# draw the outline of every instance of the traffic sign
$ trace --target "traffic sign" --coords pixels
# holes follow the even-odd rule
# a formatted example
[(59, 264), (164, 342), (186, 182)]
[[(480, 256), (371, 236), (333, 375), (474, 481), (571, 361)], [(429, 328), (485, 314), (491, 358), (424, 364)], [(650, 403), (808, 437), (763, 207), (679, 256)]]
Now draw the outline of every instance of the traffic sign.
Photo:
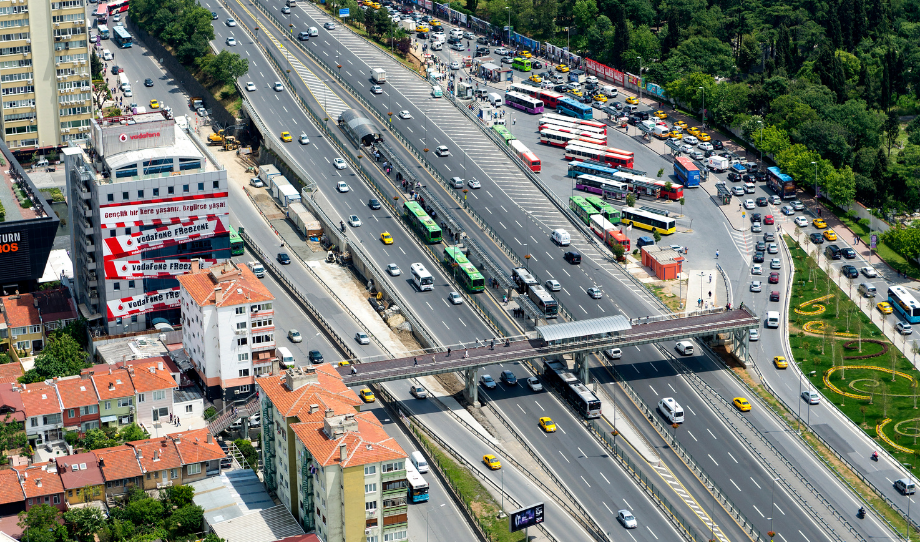
[(341, 18), (345, 18), (350, 17), (350, 9), (348, 8), (343, 8), (339, 9), (339, 17)]

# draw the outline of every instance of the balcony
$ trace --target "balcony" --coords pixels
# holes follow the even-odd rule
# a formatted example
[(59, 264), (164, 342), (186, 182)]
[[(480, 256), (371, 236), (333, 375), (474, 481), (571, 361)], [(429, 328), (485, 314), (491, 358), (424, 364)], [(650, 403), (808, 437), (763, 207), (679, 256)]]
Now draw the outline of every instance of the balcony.
[(157, 485), (157, 489), (160, 489), (173, 486), (173, 481), (171, 480), (169, 481), (155, 484)]
[(381, 474), (381, 480), (385, 482), (396, 480), (406, 480), (406, 470), (400, 470), (398, 471), (389, 472)]
[(371, 510), (366, 510), (366, 519), (373, 519), (377, 517), (378, 511), (377, 509), (373, 509)]
[(83, 213), (83, 216), (86, 218), (92, 218), (93, 216), (93, 211), (90, 209), (85, 209)]
[(98, 266), (97, 262), (93, 259), (86, 259), (85, 262), (84, 266), (86, 270), (93, 271), (98, 270)]

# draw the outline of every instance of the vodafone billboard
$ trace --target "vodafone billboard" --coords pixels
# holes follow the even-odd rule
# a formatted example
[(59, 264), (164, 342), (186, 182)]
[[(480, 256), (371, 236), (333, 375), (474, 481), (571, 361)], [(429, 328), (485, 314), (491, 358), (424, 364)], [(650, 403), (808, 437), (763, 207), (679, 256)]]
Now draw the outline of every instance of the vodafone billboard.
[(112, 300), (107, 303), (107, 316), (109, 321), (115, 320), (116, 318), (158, 310), (173, 308), (179, 306), (180, 291), (180, 287), (178, 287), (149, 292), (135, 296)]
[(111, 156), (123, 152), (150, 148), (174, 146), (176, 141), (175, 130), (175, 120), (165, 119), (161, 114), (135, 116), (136, 124), (123, 124), (116, 122), (97, 124), (97, 128), (94, 132), (95, 145), (99, 149), (102, 156)]
[(192, 240), (209, 238), (229, 232), (226, 226), (227, 217), (214, 217), (206, 219), (202, 219), (150, 229), (128, 235), (104, 238), (103, 250), (104, 261), (108, 261), (113, 259), (136, 255), (148, 250), (152, 250), (170, 246)]
[[(165, 259), (143, 260), (114, 259), (104, 261), (105, 278), (118, 279), (149, 278), (175, 276), (191, 272), (194, 267), (195, 260), (189, 259)], [(200, 268), (206, 268), (213, 265), (218, 261), (215, 259), (199, 259)]]

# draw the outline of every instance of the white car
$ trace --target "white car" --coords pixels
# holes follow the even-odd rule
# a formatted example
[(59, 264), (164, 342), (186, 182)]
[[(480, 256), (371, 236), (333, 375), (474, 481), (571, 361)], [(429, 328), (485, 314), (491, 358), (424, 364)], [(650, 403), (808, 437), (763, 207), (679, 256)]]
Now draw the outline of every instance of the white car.
[(487, 389), (495, 389), (497, 386), (497, 384), (492, 377), (488, 374), (483, 374), (480, 378), (480, 384)]
[(463, 303), (463, 299), (461, 295), (459, 293), (455, 292), (451, 292), (448, 294), (448, 298), (453, 305), (459, 305)]
[(746, 199), (744, 202), (744, 208), (750, 210), (755, 209), (756, 205), (753, 199)]
[(815, 391), (807, 390), (802, 392), (802, 398), (810, 405), (816, 405), (820, 403), (820, 397)]
[(561, 290), (561, 284), (557, 280), (553, 279), (547, 279), (544, 284), (547, 290), (554, 292)]
[(794, 220), (795, 225), (801, 227), (805, 227), (808, 225), (808, 221), (806, 217), (802, 216), (797, 216)]
[(754, 281), (752, 281), (750, 285), (750, 292), (762, 292), (762, 282), (758, 280)]
[(867, 267), (862, 267), (860, 270), (861, 274), (868, 278), (877, 278), (878, 276), (877, 272), (871, 267), (865, 266)]
[(232, 18), (228, 18), (226, 21), (226, 25), (229, 27), (233, 27), (237, 26), (237, 25), (236, 21)]
[(362, 223), (360, 219), (357, 215), (350, 215), (348, 219), (348, 222), (351, 227), (359, 227), (363, 224)]
[(713, 145), (709, 142), (701, 142), (703, 143), (699, 143), (698, 147), (700, 150), (707, 151), (713, 151), (714, 149)]
[(700, 142), (699, 141), (695, 136), (689, 135), (684, 135), (683, 138), (683, 142), (690, 145), (696, 145)]
[(749, 340), (751, 341), (755, 341), (759, 340), (759, 330), (753, 329), (755, 330), (750, 330), (749, 335)]
[(745, 193), (744, 188), (741, 186), (735, 186), (731, 188), (733, 195), (738, 196), (743, 196)]
[(451, 61), (450, 68), (452, 70), (459, 70), (461, 67), (459, 62), (457, 61), (453, 61), (452, 63)]
[(467, 182), (468, 186), (473, 189), (477, 189), (481, 188), (481, 185), (479, 181), (474, 178), (470, 178)]
[(760, 233), (762, 230), (762, 226), (760, 222), (753, 222), (751, 226), (751, 232), (754, 233)]
[(348, 185), (343, 181), (339, 181), (336, 186), (337, 191), (341, 193), (345, 193), (350, 191), (350, 189)]
[(773, 269), (781, 269), (781, 262), (779, 258), (772, 258), (770, 264), (770, 268)]
[(331, 22), (327, 22), (323, 25), (325, 29), (330, 30), (335, 30), (336, 26), (335, 27), (335, 23)]
[(529, 377), (526, 381), (528, 387), (534, 392), (538, 392), (543, 390), (542, 385), (536, 377)]
[(254, 83), (252, 82), (247, 82), (246, 86), (246, 90), (251, 92), (256, 90), (256, 87)]
[(398, 113), (399, 118), (404, 119), (412, 119), (412, 117), (409, 111), (407, 110), (403, 110)]
[(299, 143), (302, 145), (306, 145), (310, 143), (310, 141), (308, 137), (305, 133), (302, 133), (299, 138)]
[(779, 196), (775, 195), (771, 195), (768, 199), (771, 204), (775, 205), (779, 205), (782, 203), (782, 199)]
[(440, 145), (442, 146), (438, 146), (435, 150), (435, 154), (440, 157), (449, 156), (450, 156), (450, 152), (447, 147), (448, 146)]
[(303, 339), (299, 331), (295, 329), (288, 330), (287, 336), (290, 341), (294, 343), (301, 343)]
[(380, 94), (383, 92), (381, 87), (378, 85), (372, 85), (371, 90), (372, 93), (375, 94)]
[(226, 39), (226, 45), (229, 46), (235, 46), (238, 44), (237, 43), (234, 37), (231, 36)]
[(346, 168), (347, 164), (344, 159), (340, 158), (335, 158), (334, 157), (333, 162), (334, 167), (338, 170), (342, 170)]
[(401, 270), (395, 263), (391, 263), (386, 266), (386, 268), (387, 272), (392, 276), (397, 276), (401, 275)]
[(494, 53), (497, 55), (501, 56), (505, 56), (507, 55), (509, 51), (505, 48), (504, 47), (500, 47), (496, 49), (495, 48)]
[(783, 214), (787, 216), (795, 215), (795, 211), (791, 206), (787, 205), (786, 205), (781, 208), (782, 215)]
[(804, 209), (804, 205), (801, 201), (797, 200), (795, 200), (791, 202), (792, 207), (797, 211), (803, 211)]
[(284, 90), (284, 87), (281, 82), (278, 82), (276, 81), (273, 87), (276, 92), (280, 92)]
[(679, 148), (680, 152), (687, 154), (691, 153), (693, 149), (692, 145), (687, 144), (682, 144)]
[(751, 269), (751, 274), (754, 275), (762, 275), (763, 273), (763, 268), (761, 264), (754, 264)]
[(770, 254), (778, 254), (778, 245), (775, 243), (769, 243), (767, 246), (767, 252)]
[(355, 334), (355, 338), (358, 343), (362, 345), (366, 345), (370, 344), (370, 339), (366, 333), (362, 332), (358, 332)]
[(637, 523), (636, 519), (630, 511), (624, 509), (617, 512), (617, 519), (624, 527), (628, 529), (632, 529), (637, 527)]

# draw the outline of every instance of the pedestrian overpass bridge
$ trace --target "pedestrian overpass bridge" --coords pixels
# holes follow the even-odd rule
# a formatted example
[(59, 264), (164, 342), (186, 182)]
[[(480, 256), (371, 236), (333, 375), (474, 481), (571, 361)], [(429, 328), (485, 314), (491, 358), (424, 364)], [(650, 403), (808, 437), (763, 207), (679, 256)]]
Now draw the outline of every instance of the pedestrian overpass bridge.
[(460, 345), (449, 354), (445, 351), (416, 356), (365, 362), (355, 366), (337, 367), (345, 385), (354, 386), (460, 371), (464, 372), (467, 397), (472, 404), (478, 404), (476, 370), (480, 367), (501, 363), (511, 363), (528, 359), (556, 357), (571, 353), (575, 359), (575, 370), (583, 384), (588, 382), (587, 356), (608, 349), (695, 338), (707, 338), (723, 333), (731, 333), (735, 355), (742, 359), (747, 357), (749, 330), (759, 328), (759, 318), (746, 307), (732, 310), (721, 308), (697, 312), (629, 319), (623, 316), (613, 316), (558, 324), (538, 326), (535, 331), (522, 338), (506, 342)]

